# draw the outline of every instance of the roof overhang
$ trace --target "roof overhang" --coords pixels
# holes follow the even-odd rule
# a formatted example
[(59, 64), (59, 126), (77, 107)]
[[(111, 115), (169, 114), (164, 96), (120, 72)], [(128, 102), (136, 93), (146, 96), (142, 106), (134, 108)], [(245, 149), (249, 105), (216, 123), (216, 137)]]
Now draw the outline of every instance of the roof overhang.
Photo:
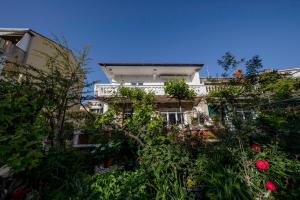
[(102, 69), (108, 77), (108, 78), (112, 78), (116, 75), (152, 75), (154, 74), (160, 76), (188, 75), (192, 75), (203, 67), (203, 64), (189, 64), (167, 63), (114, 63), (99, 63)]

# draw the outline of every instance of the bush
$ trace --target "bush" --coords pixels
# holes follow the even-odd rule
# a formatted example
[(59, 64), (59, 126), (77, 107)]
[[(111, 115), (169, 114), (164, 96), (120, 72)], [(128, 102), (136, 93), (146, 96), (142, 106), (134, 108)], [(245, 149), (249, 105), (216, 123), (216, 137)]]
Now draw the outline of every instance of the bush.
[(42, 142), (44, 137), (46, 137), (50, 129), (44, 119), (42, 111), (43, 105), (46, 101), (45, 97), (41, 97), (36, 89), (30, 86), (17, 83), (0, 80), (0, 159), (0, 165), (6, 164), (13, 168), (17, 172), (19, 172), (31, 169), (38, 165), (40, 160), (43, 156), (42, 149)]
[(123, 172), (116, 170), (106, 173), (102, 174), (98, 174), (92, 177), (88, 182), (89, 186), (85, 192), (79, 195), (79, 199), (99, 199), (104, 200), (117, 199), (115, 200), (122, 199), (149, 199), (151, 194), (148, 190), (149, 190), (147, 173), (142, 170), (130, 171), (123, 171)]
[(89, 152), (79, 151), (74, 150), (76, 149), (50, 149), (49, 154), (40, 164), (39, 166), (25, 173), (25, 179), (33, 192), (34, 190), (36, 194), (36, 198), (45, 199), (68, 199), (69, 197), (73, 197), (82, 189), (83, 185), (83, 180), (91, 174), (93, 173), (93, 168), (94, 164), (90, 155)]

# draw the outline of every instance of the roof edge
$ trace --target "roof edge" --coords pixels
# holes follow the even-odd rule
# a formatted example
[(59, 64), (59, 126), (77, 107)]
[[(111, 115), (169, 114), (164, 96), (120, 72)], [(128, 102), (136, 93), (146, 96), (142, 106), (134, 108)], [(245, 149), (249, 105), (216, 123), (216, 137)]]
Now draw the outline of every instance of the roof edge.
[(6, 31), (20, 33), (28, 33), (32, 35), (37, 35), (43, 38), (44, 38), (50, 42), (54, 43), (71, 52), (73, 55), (74, 57), (73, 51), (69, 48), (65, 46), (64, 45), (59, 43), (59, 42), (52, 39), (34, 30), (30, 28), (4, 28), (0, 27), (0, 32), (2, 31)]
[(184, 63), (97, 63), (101, 66), (162, 66), (169, 67), (180, 66), (185, 67), (183, 66), (190, 67), (194, 66), (199, 67), (203, 67), (204, 65), (205, 64), (200, 64)]

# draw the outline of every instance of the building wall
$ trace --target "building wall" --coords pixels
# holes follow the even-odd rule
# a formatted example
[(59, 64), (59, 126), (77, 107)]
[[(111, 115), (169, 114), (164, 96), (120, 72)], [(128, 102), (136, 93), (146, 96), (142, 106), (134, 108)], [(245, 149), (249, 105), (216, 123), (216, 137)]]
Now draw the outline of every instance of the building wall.
[(143, 85), (163, 85), (167, 80), (178, 79), (184, 79), (188, 84), (192, 84), (196, 85), (200, 84), (200, 82), (199, 73), (197, 72), (191, 76), (162, 76), (156, 75), (158, 76), (148, 75), (115, 75), (113, 80), (111, 82), (118, 83), (126, 85), (131, 85), (131, 83), (143, 83)]
[(46, 69), (47, 57), (47, 55), (52, 56), (56, 55), (58, 53), (57, 52), (53, 46), (62, 50), (68, 51), (70, 62), (74, 64), (76, 63), (76, 59), (75, 58), (70, 50), (65, 49), (54, 42), (46, 38), (39, 35), (34, 35), (31, 40), (27, 54), (25, 62), (25, 64), (33, 66), (37, 68), (38, 69)]
[(39, 36), (33, 36), (31, 39), (31, 44), (30, 42), (29, 48), (25, 62), (25, 64), (33, 66), (39, 69), (45, 68), (44, 67), (46, 63), (46, 58), (44, 54), (49, 54), (54, 53), (54, 50), (50, 48), (47, 44), (47, 40), (46, 39)]

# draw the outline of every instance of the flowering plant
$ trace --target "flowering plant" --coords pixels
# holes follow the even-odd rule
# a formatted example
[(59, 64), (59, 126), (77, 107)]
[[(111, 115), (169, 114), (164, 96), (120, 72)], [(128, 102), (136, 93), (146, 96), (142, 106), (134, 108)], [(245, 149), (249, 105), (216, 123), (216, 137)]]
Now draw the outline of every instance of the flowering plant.
[(272, 191), (276, 190), (276, 188), (275, 184), (270, 181), (266, 181), (265, 185), (266, 189), (272, 192)]
[(265, 170), (269, 165), (268, 161), (262, 160), (256, 160), (255, 164), (258, 169), (261, 170)]
[(256, 152), (260, 152), (260, 146), (257, 144), (252, 144), (251, 147), (252, 150)]

